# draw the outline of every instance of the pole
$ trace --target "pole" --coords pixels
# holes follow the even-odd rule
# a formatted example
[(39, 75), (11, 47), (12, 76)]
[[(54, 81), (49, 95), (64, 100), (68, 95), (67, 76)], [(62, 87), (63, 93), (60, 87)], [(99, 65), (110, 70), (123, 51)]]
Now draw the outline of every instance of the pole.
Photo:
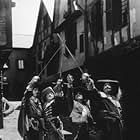
[(114, 28), (113, 30), (114, 26), (113, 17), (113, 13), (112, 8), (113, 10), (112, 6), (113, 8), (113, 0), (111, 0), (111, 12), (112, 10), (111, 15), (111, 24), (112, 32), (111, 39), (113, 48), (114, 46)]
[(3, 93), (3, 73), (1, 69), (0, 74), (0, 86), (1, 84), (0, 89), (0, 129), (4, 128), (3, 127), (3, 105), (2, 101)]
[(87, 0), (85, 0), (85, 4), (84, 17), (84, 26), (85, 40), (85, 66), (87, 64), (88, 58), (89, 45), (88, 40), (88, 19), (87, 15), (88, 17), (87, 12)]
[(129, 43), (131, 39), (131, 35), (130, 22), (130, 2), (131, 1), (127, 0), (127, 7), (128, 19), (128, 41)]

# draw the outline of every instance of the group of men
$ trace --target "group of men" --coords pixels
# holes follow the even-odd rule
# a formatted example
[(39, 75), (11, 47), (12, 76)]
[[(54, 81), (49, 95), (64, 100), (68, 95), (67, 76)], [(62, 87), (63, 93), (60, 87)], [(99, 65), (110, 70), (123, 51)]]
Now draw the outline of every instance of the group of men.
[[(83, 73), (80, 78), (81, 83), (78, 87), (73, 85), (75, 78), (69, 73), (66, 77), (66, 82), (61, 78), (58, 79), (56, 83), (41, 89), (39, 84), (40, 78), (39, 76), (34, 76), (26, 88), (22, 102), (18, 123), (18, 130), (20, 134), (24, 140), (63, 140), (67, 139), (78, 140), (122, 140), (122, 133), (123, 127), (121, 111), (121, 106), (119, 101), (122, 95), (122, 93), (119, 86), (119, 82), (115, 80), (98, 80), (97, 82), (101, 88), (95, 87), (95, 82), (88, 73)], [(64, 134), (69, 131), (70, 138)]]

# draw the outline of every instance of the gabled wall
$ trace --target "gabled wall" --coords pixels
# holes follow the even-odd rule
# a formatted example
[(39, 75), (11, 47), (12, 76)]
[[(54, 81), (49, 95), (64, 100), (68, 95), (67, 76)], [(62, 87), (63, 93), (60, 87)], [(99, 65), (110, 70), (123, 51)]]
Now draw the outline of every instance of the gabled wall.
[[(6, 82), (9, 84), (7, 86), (6, 84), (4, 90), (5, 88), (4, 97), (5, 97), (9, 100), (21, 100), (22, 96), (23, 98), (25, 87), (26, 87), (28, 82), (29, 82), (33, 75), (32, 73), (32, 69), (33, 65), (31, 57), (31, 53), (29, 49), (19, 48), (14, 48), (11, 53), (8, 59), (8, 69), (5, 70), (4, 76), (8, 77)], [(18, 66), (18, 60), (23, 60), (24, 69), (19, 69)]]

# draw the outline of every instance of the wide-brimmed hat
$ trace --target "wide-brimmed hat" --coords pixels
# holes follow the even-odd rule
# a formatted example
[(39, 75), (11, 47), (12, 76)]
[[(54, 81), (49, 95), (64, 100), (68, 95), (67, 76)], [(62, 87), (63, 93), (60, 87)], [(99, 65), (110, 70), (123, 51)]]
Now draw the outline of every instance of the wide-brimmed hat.
[(103, 84), (107, 83), (110, 83), (119, 84), (119, 81), (115, 80), (107, 79), (100, 79), (102, 80), (97, 80), (97, 83), (105, 83)]
[(50, 87), (46, 87), (46, 88), (42, 90), (42, 95), (44, 96), (51, 92), (51, 93), (55, 94), (54, 89), (53, 91), (52, 87), (48, 86)]
[(104, 85), (109, 84), (110, 84), (111, 87), (113, 92), (111, 93), (116, 94), (118, 91), (119, 85), (119, 81), (118, 80), (106, 79), (100, 79), (102, 80), (97, 80), (97, 86), (98, 90), (103, 91)]
[(41, 94), (41, 98), (42, 102), (45, 102), (46, 100), (46, 95), (50, 93), (50, 92), (54, 94), (55, 96), (55, 93), (53, 89), (51, 88), (53, 87), (48, 86), (50, 87), (46, 87), (46, 88), (42, 90)]

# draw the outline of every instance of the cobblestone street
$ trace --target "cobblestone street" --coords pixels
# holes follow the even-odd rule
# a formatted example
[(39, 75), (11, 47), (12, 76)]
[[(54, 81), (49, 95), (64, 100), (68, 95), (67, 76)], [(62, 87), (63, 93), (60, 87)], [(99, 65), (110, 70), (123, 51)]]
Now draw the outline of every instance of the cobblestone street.
[[(19, 109), (21, 102), (8, 102), (13, 105), (15, 110), (14, 111), (14, 112), (9, 115), (10, 116), (4, 117), (4, 121), (3, 122), (4, 128), (2, 129), (0, 129), (0, 140), (22, 140), (22, 138), (19, 134), (17, 130), (17, 126), (19, 113)], [(67, 140), (71, 140), (71, 133), (65, 130), (64, 131), (65, 137)]]
[(4, 117), (4, 128), (2, 129), (0, 129), (0, 138), (3, 140), (22, 140), (22, 139), (19, 134), (17, 130), (17, 122), (18, 118), (19, 110), (16, 109), (17, 107), (20, 103), (13, 102), (15, 103), (11, 103), (13, 104), (15, 109), (13, 113), (6, 117)]

